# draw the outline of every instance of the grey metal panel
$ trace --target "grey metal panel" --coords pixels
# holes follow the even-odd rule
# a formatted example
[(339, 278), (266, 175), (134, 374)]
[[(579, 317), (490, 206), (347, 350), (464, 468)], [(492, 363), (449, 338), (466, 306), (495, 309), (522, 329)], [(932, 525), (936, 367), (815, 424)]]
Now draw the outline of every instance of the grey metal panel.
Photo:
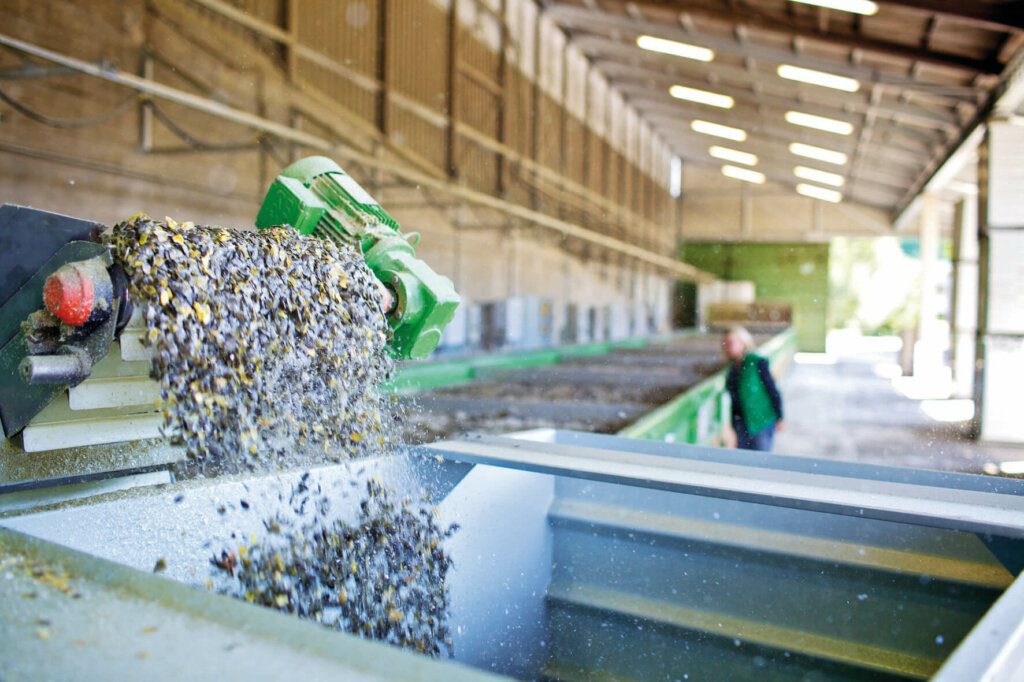
[(1002, 596), (953, 653), (933, 678), (933, 682), (960, 682), (967, 680), (982, 682), (1009, 682), (1024, 679), (1024, 581), (1019, 578)]
[(0, 443), (0, 494), (34, 488), (72, 484), (114, 476), (156, 470), (182, 458), (183, 450), (162, 440), (151, 440), (37, 452), (26, 452), (14, 441), (3, 439)]
[(1024, 497), (1003, 494), (827, 475), (653, 455), (646, 455), (602, 449), (537, 443), (500, 438), (481, 437), (465, 441), (437, 443), (423, 447), (458, 461), (505, 466), (558, 475), (830, 513), (888, 520), (921, 525), (1024, 538)]
[[(863, 479), (1024, 496), (1024, 480), (899, 467), (781, 455), (751, 451), (670, 444), (659, 441), (629, 438), (569, 430), (550, 430), (543, 435), (551, 440), (540, 441), (600, 448), (612, 448), (621, 451), (761, 467), (768, 467), (787, 471), (806, 472)], [(540, 440), (542, 435), (531, 435), (529, 440)]]
[[(53, 679), (82, 680), (145, 679), (151, 681), (193, 679), (241, 680), (322, 679), (399, 680), (474, 680), (503, 679), (453, 663), (438, 661), (349, 635), (331, 632), (315, 624), (227, 597), (199, 590), (171, 580), (0, 528), (0, 559), (28, 561), (50, 572), (62, 570), (69, 574), (69, 587), (82, 596), (76, 599), (32, 578), (31, 572), (14, 565), (4, 568), (7, 579), (0, 580), (0, 603), (6, 604), (0, 621), (5, 679)], [(35, 620), (45, 614), (48, 620), (45, 626)], [(38, 599), (25, 599), (25, 594), (38, 594)]]
[[(666, 603), (660, 600), (592, 585), (571, 584), (552, 584), (551, 595), (557, 623), (559, 611), (568, 610), (572, 617), (561, 622), (570, 630), (584, 630), (573, 644), (558, 646), (559, 653), (578, 655), (586, 651), (587, 639), (600, 637), (600, 631), (609, 631), (600, 661), (602, 673), (617, 662), (620, 672), (636, 672), (639, 658), (645, 672), (629, 679), (672, 679), (671, 670), (675, 667), (693, 671), (693, 677), (700, 679), (754, 679), (749, 676), (750, 659), (761, 658), (763, 670), (755, 679), (784, 679), (925, 679), (938, 665), (936, 661), (875, 645), (851, 642), (838, 637), (815, 634), (783, 626)], [(644, 661), (650, 635), (631, 635), (631, 641), (644, 640), (643, 645), (626, 649), (613, 643), (623, 630), (661, 630), (662, 636), (687, 643), (673, 648), (676, 656), (656, 656), (654, 661)], [(587, 623), (587, 612), (595, 622)], [(716, 651), (715, 639), (721, 648)]]
[(851, 575), (859, 571), (881, 575), (910, 576), (922, 586), (937, 582), (982, 588), (997, 594), (1011, 584), (1014, 578), (972, 534), (879, 521), (728, 502), (719, 499), (674, 495), (676, 499), (666, 500), (667, 492), (635, 489), (647, 499), (639, 500), (606, 484), (576, 481), (584, 487), (557, 486), (558, 497), (549, 514), (554, 527), (581, 528), (597, 533), (624, 535), (638, 542), (714, 547), (763, 562), (766, 557), (777, 557), (778, 563), (793, 566), (818, 563), (818, 570), (846, 568)]
[(462, 528), (444, 544), (455, 564), (448, 578), (451, 608), (449, 622), (452, 628), (456, 659), (480, 669), (495, 671), (522, 679), (535, 679), (549, 652), (546, 643), (550, 638), (547, 626), (545, 596), (552, 573), (552, 533), (546, 516), (554, 494), (554, 478), (533, 473), (488, 467), (474, 467), (465, 478), (440, 504), (442, 522), (457, 521)]
[[(457, 523), (463, 528), (446, 545), (456, 567), (449, 575), (451, 624), (457, 658), (485, 670), (496, 670), (526, 678), (533, 677), (544, 661), (544, 592), (550, 580), (551, 546), (547, 515), (555, 486), (551, 477), (521, 471), (470, 466), (429, 457), (411, 458), (394, 456), (310, 469), (309, 485), (320, 487), (331, 503), (331, 512), (341, 518), (354, 519), (361, 497), (357, 492), (370, 477), (379, 477), (413, 493), (420, 490), (437, 503), (442, 524)], [(148, 573), (160, 557), (167, 561), (163, 576), (194, 586), (201, 585), (209, 569), (209, 556), (219, 547), (232, 546), (231, 535), (263, 535), (265, 516), (280, 509), (279, 494), (294, 485), (302, 471), (294, 471), (279, 475), (239, 476), (183, 481), (170, 486), (113, 493), (0, 516), (0, 526)], [(199, 589), (197, 598), (212, 609), (224, 599)], [(514, 538), (494, 529), (516, 528)], [(432, 679), (445, 677), (444, 668), (437, 668)], [(408, 679), (400, 665), (395, 674), (398, 679)], [(0, 636), (4, 632), (5, 618), (0, 614)], [(53, 619), (55, 629), (67, 623)], [(240, 500), (246, 500), (250, 508), (241, 507)]]

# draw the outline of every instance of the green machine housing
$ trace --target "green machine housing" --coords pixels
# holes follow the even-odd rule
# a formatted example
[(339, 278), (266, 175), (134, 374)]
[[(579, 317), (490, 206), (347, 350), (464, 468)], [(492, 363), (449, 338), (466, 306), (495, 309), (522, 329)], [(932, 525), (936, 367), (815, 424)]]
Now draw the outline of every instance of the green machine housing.
[(395, 297), (395, 305), (387, 316), (394, 335), (388, 348), (399, 358), (421, 359), (427, 357), (440, 342), (443, 329), (452, 319), (460, 300), (451, 281), (435, 272), (414, 254), (419, 234), (403, 235), (397, 222), (350, 176), (333, 161), (325, 157), (315, 156), (300, 160), (287, 167), (271, 184), (257, 217), (256, 224), (259, 229), (287, 224), (300, 232), (343, 243), (359, 245), (367, 265)]

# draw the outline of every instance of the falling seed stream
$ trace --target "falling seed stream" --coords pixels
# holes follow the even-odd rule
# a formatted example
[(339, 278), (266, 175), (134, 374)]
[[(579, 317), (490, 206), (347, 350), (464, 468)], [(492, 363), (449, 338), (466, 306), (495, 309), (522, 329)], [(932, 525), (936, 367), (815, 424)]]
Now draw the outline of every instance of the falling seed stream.
[[(179, 478), (251, 471), (265, 473), (392, 452), (394, 406), (378, 389), (393, 371), (393, 362), (384, 351), (390, 336), (376, 280), (355, 247), (306, 237), (285, 226), (252, 232), (150, 219), (140, 214), (115, 226), (106, 239), (129, 278), (132, 298), (141, 307), (146, 326), (145, 344), (153, 348), (152, 377), (159, 383), (165, 433), (184, 446), (186, 457), (175, 470)], [(292, 491), (279, 495), (291, 512), (253, 509), (263, 514), (266, 533), (214, 551), (209, 588), (342, 630), (432, 655), (451, 654), (446, 576), (452, 562), (442, 544), (457, 528), (440, 526), (434, 509), (425, 500), (401, 496), (380, 480), (367, 483), (358, 518), (350, 523), (331, 514), (329, 497), (310, 484), (307, 474)]]

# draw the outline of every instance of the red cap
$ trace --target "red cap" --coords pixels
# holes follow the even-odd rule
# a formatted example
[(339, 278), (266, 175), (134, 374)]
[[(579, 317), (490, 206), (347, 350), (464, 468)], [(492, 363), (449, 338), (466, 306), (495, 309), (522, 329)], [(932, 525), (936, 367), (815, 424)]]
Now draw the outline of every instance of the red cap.
[(94, 284), (88, 274), (81, 271), (71, 263), (60, 268), (45, 281), (43, 293), (44, 305), (48, 310), (66, 324), (77, 326), (83, 324), (89, 319), (94, 303)]

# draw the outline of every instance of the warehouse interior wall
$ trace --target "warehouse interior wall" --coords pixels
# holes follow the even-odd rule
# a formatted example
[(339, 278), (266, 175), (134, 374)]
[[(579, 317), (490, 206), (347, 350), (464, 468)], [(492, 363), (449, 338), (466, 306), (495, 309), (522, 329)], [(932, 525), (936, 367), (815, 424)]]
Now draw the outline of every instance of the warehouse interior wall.
[[(17, 0), (0, 5), (2, 32), (28, 43), (91, 63), (103, 63), (255, 117), (332, 141), (342, 158), (348, 149), (380, 160), (380, 167), (343, 164), (408, 230), (422, 232), (421, 255), (440, 272), (457, 280), (468, 306), (518, 296), (542, 296), (552, 307), (556, 338), (574, 313), (591, 317), (595, 336), (667, 330), (675, 276), (633, 257), (558, 233), (498, 208), (466, 205), (451, 196), (406, 182), (387, 167), (408, 168), (661, 256), (673, 256), (677, 244), (679, 203), (668, 190), (671, 150), (550, 21), (541, 18), (534, 0), (301, 0), (253, 0), (99, 0), (88, 4)], [(240, 227), (251, 227), (265, 188), (281, 167), (312, 152), (302, 146), (205, 112), (60, 67), (41, 71), (13, 51), (2, 50), (0, 68), (25, 75), (3, 81), (0, 108), (0, 199), (113, 224), (141, 210), (155, 216)]]
[(847, 202), (833, 204), (797, 195), (788, 188), (769, 182), (763, 185), (755, 185), (723, 176), (719, 169), (686, 164), (683, 173), (682, 231), (687, 239), (703, 241), (826, 241), (835, 236), (878, 236), (892, 234), (891, 217), (880, 209)]
[(683, 249), (683, 260), (728, 281), (750, 281), (755, 284), (757, 301), (772, 302), (791, 304), (799, 349), (808, 352), (824, 352), (828, 327), (829, 278), (829, 244), (769, 243), (688, 242)]

